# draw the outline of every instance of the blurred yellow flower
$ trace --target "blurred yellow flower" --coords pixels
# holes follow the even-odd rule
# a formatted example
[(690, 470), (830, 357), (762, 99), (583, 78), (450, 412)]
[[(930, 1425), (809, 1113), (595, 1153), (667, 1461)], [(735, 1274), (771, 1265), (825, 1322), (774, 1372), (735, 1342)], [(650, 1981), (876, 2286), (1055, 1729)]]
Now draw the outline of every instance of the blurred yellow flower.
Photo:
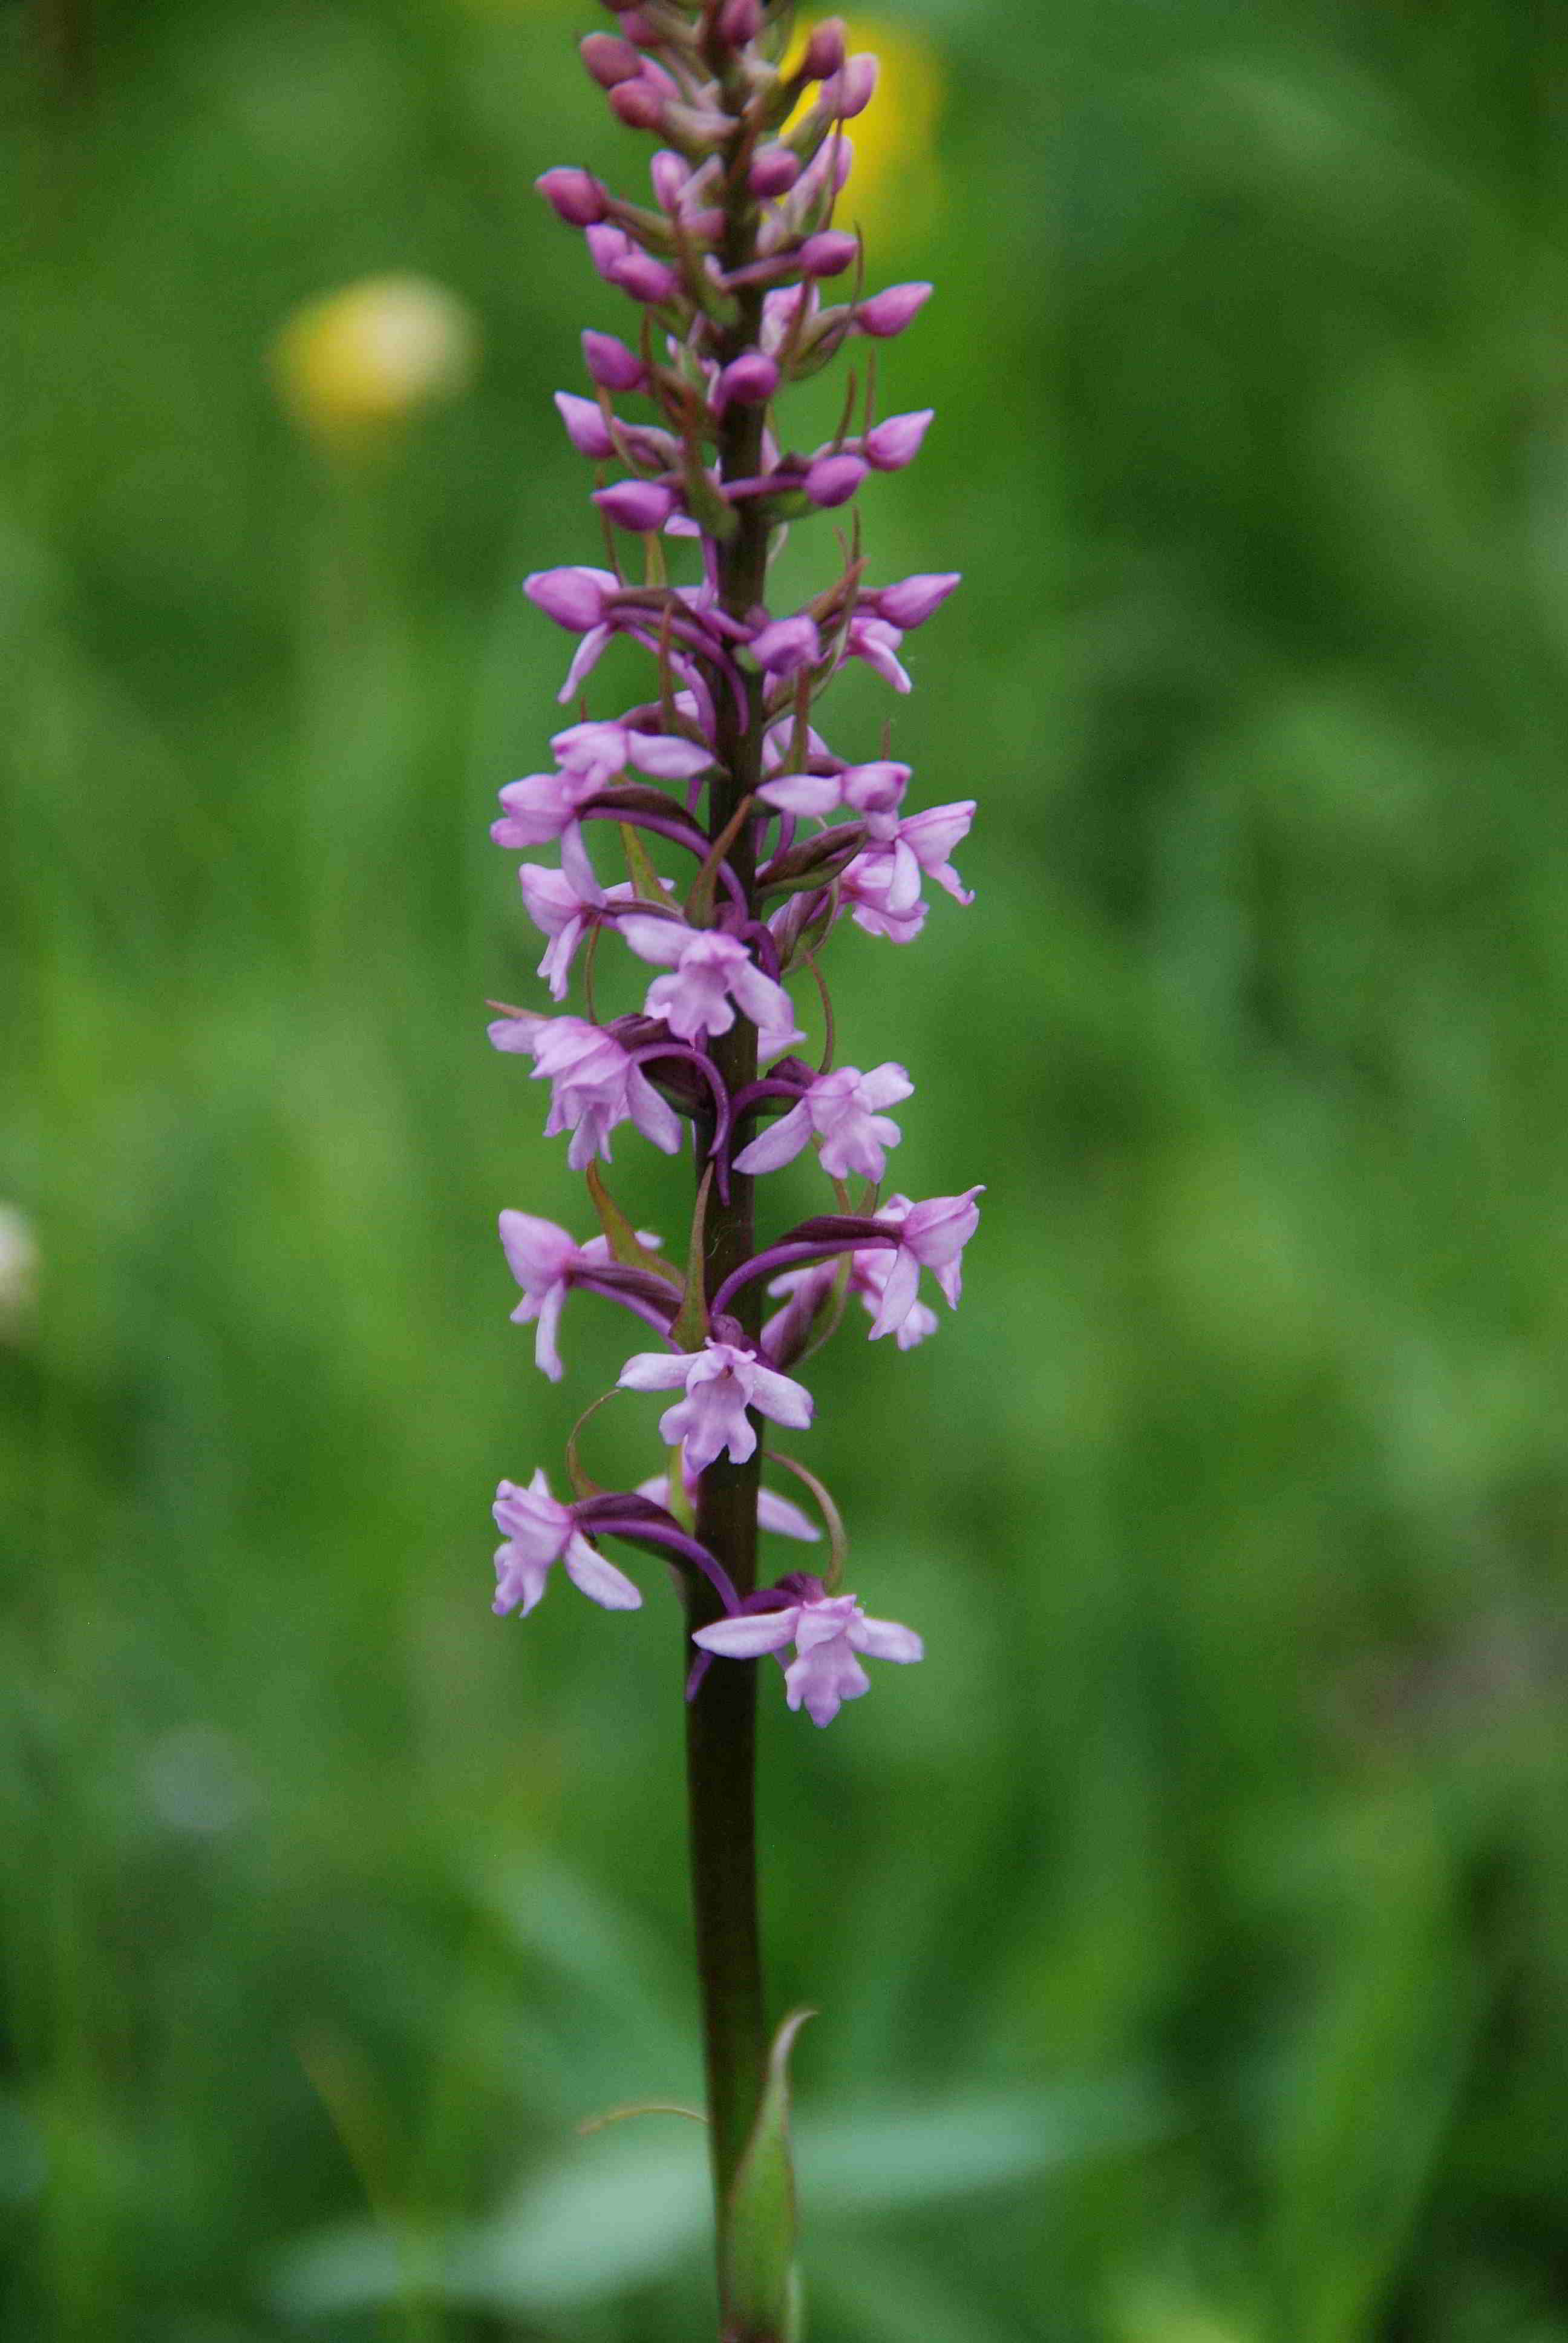
[[(849, 53), (871, 52), (879, 57), (880, 69), (876, 92), (866, 111), (845, 126), (854, 154), (854, 169), (839, 203), (838, 217), (843, 225), (860, 225), (870, 234), (914, 239), (926, 228), (943, 198), (936, 156), (937, 133), (946, 86), (944, 62), (934, 44), (912, 27), (874, 15), (849, 15), (843, 19)], [(793, 67), (803, 52), (809, 27), (797, 39), (787, 61)]]
[(411, 275), (391, 275), (364, 279), (304, 305), (286, 321), (272, 348), (273, 368), (283, 401), (300, 426), (334, 447), (367, 447), (429, 404), (451, 397), (467, 387), (475, 371), (479, 337), (471, 313), (457, 297), (437, 283)]

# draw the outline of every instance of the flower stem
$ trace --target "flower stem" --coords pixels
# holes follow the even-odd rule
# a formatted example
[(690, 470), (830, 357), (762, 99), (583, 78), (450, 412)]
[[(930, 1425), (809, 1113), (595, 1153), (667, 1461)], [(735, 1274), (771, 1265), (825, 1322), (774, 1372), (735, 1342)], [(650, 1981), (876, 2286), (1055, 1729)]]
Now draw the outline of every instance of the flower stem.
[[(688, 1707), (688, 1781), (696, 1949), (701, 1993), (710, 2142), (721, 2286), (729, 2193), (760, 2099), (768, 2046), (758, 1917), (755, 1830), (755, 1667), (712, 1668)], [(743, 1466), (721, 1458), (702, 1475), (697, 1495), (697, 1538), (725, 1568), (742, 1599), (756, 1586), (759, 1451)], [(718, 841), (760, 779), (765, 716), (761, 677), (746, 677), (744, 715), (731, 689), (717, 692), (719, 774), (709, 793), (709, 837)], [(735, 1172), (727, 1201), (710, 1193), (706, 1220), (706, 1290), (709, 1300), (754, 1252), (753, 1182)], [(743, 504), (735, 534), (718, 547), (718, 591), (722, 608), (741, 618), (762, 598), (769, 528), (759, 507)], [(718, 448), (721, 479), (747, 477), (760, 468), (764, 409), (738, 403), (726, 415)], [(712, 1059), (730, 1098), (757, 1080), (757, 1030), (741, 1018), (710, 1043)], [(731, 202), (723, 263), (733, 269), (755, 248), (755, 215), (741, 176)], [(728, 856), (755, 917), (755, 852), (749, 825), (741, 824)], [(721, 1615), (718, 1597), (704, 1584), (687, 1594), (687, 1635)], [(726, 357), (756, 344), (760, 295), (745, 297)], [(753, 1287), (739, 1315), (748, 1336), (755, 1341), (760, 1323), (760, 1287)], [(714, 1134), (699, 1121), (697, 1162), (703, 1167)], [(692, 1647), (683, 1643), (683, 1674)]]

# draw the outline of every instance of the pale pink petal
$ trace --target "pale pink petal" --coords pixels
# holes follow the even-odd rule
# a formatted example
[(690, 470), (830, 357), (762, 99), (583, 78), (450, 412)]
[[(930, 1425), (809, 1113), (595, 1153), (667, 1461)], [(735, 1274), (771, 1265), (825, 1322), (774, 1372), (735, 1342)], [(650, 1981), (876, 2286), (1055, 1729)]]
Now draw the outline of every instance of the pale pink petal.
[(912, 1630), (895, 1623), (863, 1616), (848, 1629), (848, 1639), (852, 1647), (867, 1655), (900, 1664), (912, 1664), (924, 1659), (924, 1647), (922, 1638)]
[(807, 1144), (811, 1134), (811, 1116), (804, 1101), (791, 1109), (769, 1128), (766, 1128), (734, 1158), (735, 1170), (754, 1175), (774, 1172), (792, 1161)]
[(635, 1355), (628, 1361), (618, 1380), (618, 1387), (638, 1391), (656, 1391), (684, 1388), (692, 1364), (690, 1353), (644, 1353)]
[(793, 1007), (788, 993), (749, 960), (734, 969), (729, 979), (729, 990), (743, 1012), (759, 1028), (783, 1029), (791, 1024)]
[(504, 1616), (515, 1610), (526, 1618), (541, 1598), (547, 1587), (550, 1564), (522, 1554), (511, 1542), (498, 1548), (495, 1556), (498, 1586), (492, 1607), (497, 1616)]
[(561, 835), (561, 864), (563, 871), (584, 902), (596, 905), (604, 902), (604, 892), (588, 856), (580, 823), (574, 820), (567, 825)]
[(709, 969), (682, 968), (653, 979), (643, 1004), (647, 1016), (662, 1019), (678, 1038), (695, 1043), (710, 1035), (722, 1035), (735, 1024), (735, 1014), (719, 977)]
[(576, 1256), (578, 1246), (566, 1230), (538, 1216), (508, 1209), (498, 1214), (498, 1231), (508, 1264), (519, 1285), (530, 1292), (560, 1280)]
[(628, 729), (626, 735), (630, 761), (645, 772), (662, 779), (688, 780), (709, 768), (714, 761), (711, 750), (677, 737), (649, 734)]
[(921, 867), (919, 859), (901, 835), (892, 846), (890, 873), (885, 890), (885, 902), (890, 913), (908, 912), (920, 898)]
[(561, 1312), (567, 1297), (568, 1288), (563, 1279), (548, 1290), (539, 1309), (535, 1353), (536, 1364), (552, 1383), (562, 1381), (564, 1367), (557, 1348), (556, 1340)]
[(976, 800), (966, 800), (929, 808), (909, 818), (901, 826), (901, 834), (924, 867), (934, 872), (936, 865), (948, 861), (954, 848), (970, 833), (976, 808)]
[(804, 1386), (775, 1370), (753, 1363), (749, 1379), (751, 1384), (750, 1403), (773, 1421), (788, 1427), (802, 1429), (810, 1425), (814, 1411), (813, 1396)]
[(690, 1476), (701, 1473), (726, 1448), (733, 1463), (745, 1463), (757, 1449), (757, 1435), (747, 1415), (745, 1398), (732, 1376), (693, 1385), (687, 1398), (662, 1416), (659, 1428), (667, 1445), (684, 1444), (684, 1468)]
[(881, 1302), (870, 1329), (869, 1339), (875, 1340), (899, 1327), (915, 1302), (918, 1291), (920, 1264), (912, 1254), (900, 1246), (894, 1257), (893, 1264), (883, 1288)]
[(759, 1492), (758, 1518), (760, 1529), (805, 1542), (819, 1542), (821, 1534), (820, 1529), (800, 1507), (767, 1488)]
[(558, 704), (566, 705), (576, 696), (582, 683), (596, 665), (612, 638), (612, 628), (607, 625), (598, 625), (584, 636), (573, 658), (565, 681), (558, 696)]
[(633, 1610), (642, 1607), (642, 1594), (635, 1584), (600, 1554), (579, 1533), (575, 1531), (563, 1554), (567, 1573), (580, 1591), (603, 1607), (613, 1610)]
[(703, 1648), (724, 1656), (749, 1659), (785, 1648), (792, 1639), (799, 1609), (792, 1607), (775, 1612), (733, 1615), (694, 1632), (692, 1640)]
[(677, 1154), (682, 1143), (683, 1129), (679, 1117), (637, 1067), (628, 1070), (626, 1090), (627, 1103), (632, 1121), (647, 1139), (667, 1154)]
[(904, 1066), (893, 1061), (889, 1061), (865, 1074), (860, 1081), (860, 1094), (866, 1104), (874, 1110), (881, 1110), (900, 1102), (913, 1095), (914, 1088)]
[(793, 1710), (804, 1706), (815, 1725), (824, 1727), (834, 1718), (842, 1702), (861, 1696), (869, 1688), (869, 1680), (850, 1650), (840, 1639), (822, 1651), (798, 1658), (785, 1672), (789, 1705)]
[[(609, 1134), (615, 1120), (607, 1108), (593, 1105), (583, 1111), (573, 1131), (568, 1151), (568, 1168), (582, 1172), (598, 1157), (608, 1162), (613, 1161)], [(558, 1101), (546, 1125), (546, 1136), (555, 1135), (567, 1124), (558, 1115)]]
[(542, 1016), (526, 1012), (517, 1017), (494, 1021), (486, 1028), (490, 1045), (501, 1052), (533, 1055), (542, 1029), (551, 1021)]
[(841, 783), (838, 777), (797, 772), (766, 783), (758, 792), (761, 799), (779, 809), (801, 817), (825, 818), (843, 803)]
[(620, 934), (630, 949), (645, 960), (658, 966), (676, 968), (693, 934), (681, 920), (634, 914), (618, 921)]
[(841, 1596), (817, 1600), (802, 1604), (796, 1632), (796, 1641), (799, 1651), (802, 1654), (814, 1650), (842, 1636), (859, 1614), (854, 1597)]

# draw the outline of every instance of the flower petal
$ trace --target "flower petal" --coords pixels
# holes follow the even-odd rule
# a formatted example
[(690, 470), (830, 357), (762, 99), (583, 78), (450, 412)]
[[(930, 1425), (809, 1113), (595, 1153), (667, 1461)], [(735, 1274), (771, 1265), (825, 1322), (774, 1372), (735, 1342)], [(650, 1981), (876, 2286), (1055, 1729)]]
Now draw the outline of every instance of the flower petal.
[(637, 1391), (654, 1391), (684, 1388), (692, 1362), (690, 1355), (686, 1353), (645, 1353), (635, 1355), (628, 1361), (618, 1380), (618, 1387)]
[(734, 1169), (744, 1173), (759, 1174), (778, 1170), (792, 1161), (807, 1144), (811, 1133), (811, 1121), (809, 1107), (803, 1102), (789, 1110), (777, 1123), (760, 1132), (734, 1159)]
[(564, 1553), (566, 1572), (581, 1592), (603, 1607), (614, 1610), (632, 1610), (641, 1607), (643, 1597), (634, 1583), (592, 1547), (579, 1531), (574, 1533)]
[(682, 920), (633, 914), (618, 920), (619, 932), (629, 948), (644, 960), (656, 965), (672, 967), (678, 964), (692, 935)]
[(861, 1696), (869, 1687), (869, 1680), (850, 1650), (839, 1639), (834, 1644), (797, 1659), (785, 1672), (789, 1707), (799, 1710), (804, 1704), (814, 1724), (823, 1728), (831, 1722), (842, 1702)]
[(703, 1648), (724, 1656), (743, 1658), (759, 1656), (785, 1648), (792, 1640), (799, 1608), (791, 1607), (776, 1612), (734, 1615), (694, 1632), (692, 1640)]
[(795, 815), (822, 819), (839, 809), (843, 801), (841, 781), (838, 776), (799, 773), (780, 777), (763, 785), (757, 793), (767, 803)]
[(535, 1359), (537, 1366), (552, 1382), (561, 1382), (564, 1372), (556, 1340), (560, 1316), (568, 1293), (567, 1282), (563, 1280), (548, 1288), (540, 1306), (536, 1339)]
[(919, 1282), (919, 1262), (911, 1252), (901, 1245), (894, 1256), (893, 1264), (883, 1287), (881, 1301), (870, 1330), (869, 1339), (875, 1340), (900, 1326), (916, 1299)]
[(814, 1412), (814, 1398), (804, 1386), (780, 1373), (758, 1363), (752, 1363), (750, 1374), (750, 1404), (775, 1422), (790, 1428), (804, 1429), (810, 1425)]
[(646, 733), (628, 728), (626, 736), (629, 760), (645, 772), (661, 779), (689, 779), (708, 769), (715, 762), (711, 750), (674, 736)]
[(923, 1641), (916, 1632), (895, 1623), (863, 1616), (848, 1629), (848, 1640), (853, 1648), (870, 1656), (900, 1664), (914, 1664), (925, 1656)]
[(793, 1021), (793, 1007), (788, 992), (749, 961), (734, 969), (728, 978), (728, 990), (743, 1012), (760, 1029), (786, 1030)]
[(821, 1534), (820, 1529), (801, 1508), (765, 1487), (759, 1492), (758, 1520), (761, 1529), (805, 1542), (818, 1542)]
[(679, 1117), (636, 1066), (628, 1071), (625, 1100), (634, 1124), (648, 1141), (668, 1154), (676, 1154), (682, 1145), (683, 1128)]

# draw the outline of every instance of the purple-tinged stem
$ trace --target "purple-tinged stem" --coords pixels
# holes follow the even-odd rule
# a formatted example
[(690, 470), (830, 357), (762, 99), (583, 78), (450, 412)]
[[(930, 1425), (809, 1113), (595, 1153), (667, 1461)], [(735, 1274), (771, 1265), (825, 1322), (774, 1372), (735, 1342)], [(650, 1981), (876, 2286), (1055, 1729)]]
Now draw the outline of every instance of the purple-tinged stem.
[[(758, 1910), (755, 1834), (755, 1668), (715, 1668), (698, 1684), (687, 1706), (688, 1785), (694, 1921), (702, 2008), (710, 2154), (722, 2274), (731, 2187), (759, 2105), (768, 2046)], [(717, 771), (709, 792), (709, 831), (717, 842), (761, 779), (765, 726), (762, 678), (730, 669), (715, 692)], [(742, 1466), (722, 1458), (702, 1474), (697, 1490), (697, 1539), (726, 1570), (742, 1602), (756, 1587), (759, 1452)], [(769, 528), (764, 508), (742, 505), (733, 535), (717, 546), (717, 598), (724, 615), (742, 624), (763, 598)], [(727, 1199), (710, 1195), (705, 1223), (705, 1290), (714, 1298), (754, 1251), (753, 1182), (736, 1172)], [(721, 482), (754, 476), (761, 469), (765, 407), (735, 402), (724, 413), (717, 447)], [(720, 257), (727, 273), (756, 257), (757, 212), (739, 161), (739, 138), (728, 160), (727, 222)], [(757, 1029), (739, 1016), (728, 1033), (713, 1037), (709, 1052), (730, 1099), (757, 1080)], [(754, 289), (741, 296), (736, 323), (717, 355), (722, 366), (759, 341), (762, 295)], [(690, 1634), (722, 1616), (716, 1594), (694, 1584), (687, 1593), (681, 1675), (690, 1667)], [(754, 918), (755, 851), (750, 827), (743, 823), (729, 857)], [(741, 1323), (753, 1342), (760, 1328), (760, 1295), (756, 1294)], [(710, 1152), (717, 1126), (699, 1143), (699, 1162)]]

